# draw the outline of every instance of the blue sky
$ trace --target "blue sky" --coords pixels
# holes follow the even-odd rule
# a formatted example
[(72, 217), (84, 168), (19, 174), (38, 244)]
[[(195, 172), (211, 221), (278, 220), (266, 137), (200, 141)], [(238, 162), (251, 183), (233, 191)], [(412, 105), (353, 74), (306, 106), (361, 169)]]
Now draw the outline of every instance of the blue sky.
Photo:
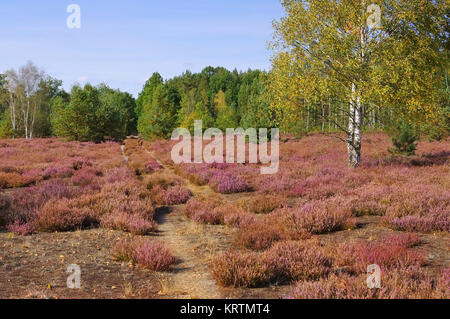
[[(49, 74), (64, 81), (64, 86), (68, 91), (74, 82), (98, 84), (103, 81), (110, 86), (137, 95), (146, 79), (156, 70), (166, 79), (180, 74), (187, 69), (196, 72), (209, 65), (241, 70), (252, 68), (269, 69), (271, 52), (267, 48), (267, 43), (272, 37), (272, 21), (278, 19), (284, 14), (279, 0), (131, 0), (127, 1), (83, 0), (15, 0), (2, 2), (0, 6), (0, 73), (10, 68), (17, 68), (30, 59)], [(74, 3), (81, 7), (81, 29), (69, 29), (65, 23), (69, 15), (66, 11), (68, 5)]]

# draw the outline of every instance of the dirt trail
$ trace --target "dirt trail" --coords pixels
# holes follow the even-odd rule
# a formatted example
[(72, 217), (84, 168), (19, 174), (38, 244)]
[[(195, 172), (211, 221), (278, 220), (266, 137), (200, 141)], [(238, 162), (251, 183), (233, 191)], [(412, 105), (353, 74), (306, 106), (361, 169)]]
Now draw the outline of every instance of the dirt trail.
[[(222, 235), (225, 231), (225, 228), (221, 229), (213, 228), (206, 225), (200, 225), (186, 219), (182, 212), (183, 205), (168, 207), (162, 207), (157, 209), (155, 217), (159, 224), (159, 236), (171, 249), (180, 261), (173, 272), (159, 274), (162, 288), (161, 293), (163, 295), (173, 296), (176, 298), (221, 298), (222, 296), (210, 273), (208, 266), (210, 259), (217, 247), (223, 245), (226, 241)], [(213, 192), (208, 186), (199, 187), (186, 180), (187, 186), (195, 195), (205, 194)], [(147, 153), (162, 166), (163, 171), (174, 174), (173, 169), (167, 167), (142, 145), (142, 147)]]

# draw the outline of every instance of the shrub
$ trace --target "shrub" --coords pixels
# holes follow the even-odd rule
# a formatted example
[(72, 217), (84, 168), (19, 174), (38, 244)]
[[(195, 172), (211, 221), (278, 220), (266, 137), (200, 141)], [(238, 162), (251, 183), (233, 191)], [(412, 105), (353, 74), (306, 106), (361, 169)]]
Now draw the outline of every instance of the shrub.
[(402, 269), (397, 269), (394, 271), (387, 271), (382, 273), (382, 287), (379, 289), (372, 289), (368, 288), (366, 283), (367, 275), (356, 276), (350, 276), (345, 274), (337, 275), (332, 275), (327, 278), (322, 278), (318, 281), (300, 281), (295, 286), (289, 298), (309, 299), (366, 299), (370, 298), (385, 299), (411, 299), (442, 298), (447, 299), (449, 295), (447, 290), (442, 286), (442, 280), (437, 283), (419, 267), (409, 267)]
[(21, 175), (27, 185), (30, 184), (35, 183), (43, 179), (43, 171), (40, 169), (31, 169), (26, 171)]
[(100, 218), (100, 223), (102, 227), (131, 233), (135, 235), (147, 235), (152, 233), (157, 230), (157, 224), (154, 220), (143, 217), (137, 214), (131, 214), (124, 212), (119, 212), (105, 215)]
[(19, 221), (15, 221), (14, 223), (7, 226), (7, 228), (8, 230), (16, 235), (24, 236), (29, 235), (31, 235), (35, 230), (34, 224), (32, 222), (20, 223)]
[(184, 187), (180, 186), (174, 186), (164, 191), (164, 196), (163, 194), (165, 204), (168, 205), (177, 205), (186, 203), (192, 195), (192, 192), (188, 189)]
[(410, 233), (402, 234), (404, 233), (400, 233), (398, 234), (390, 234), (386, 235), (381, 238), (381, 242), (389, 246), (398, 246), (406, 248), (411, 248), (416, 246), (421, 242), (420, 239), (419, 235), (414, 233)]
[(127, 167), (114, 167), (116, 168), (111, 168), (106, 170), (104, 176), (104, 181), (111, 184), (119, 182), (124, 182), (128, 180), (131, 180), (133, 177)]
[(122, 261), (132, 261), (145, 268), (155, 271), (168, 271), (172, 269), (178, 260), (162, 243), (141, 239), (131, 239), (133, 240), (122, 241), (118, 242), (113, 248), (112, 254), (115, 260)]
[(85, 167), (76, 171), (74, 175), (72, 177), (72, 182), (74, 185), (81, 186), (86, 186), (92, 184), (97, 178), (97, 177), (101, 176), (101, 172), (100, 171), (90, 167)]
[(242, 228), (247, 226), (255, 222), (255, 216), (249, 213), (234, 205), (229, 205), (225, 206), (218, 207), (225, 212), (221, 215), (223, 215), (224, 223), (229, 226), (237, 228)]
[(36, 211), (42, 207), (45, 203), (51, 199), (71, 198), (75, 194), (73, 188), (68, 185), (63, 181), (59, 180), (49, 180), (34, 186), (18, 190), (14, 192), (10, 195), (11, 214), (10, 218), (12, 223), (18, 221), (21, 223), (25, 223), (34, 218)]
[(252, 253), (248, 254), (244, 254), (234, 251), (229, 251), (213, 259), (211, 266), (211, 270), (213, 277), (217, 282), (219, 284), (223, 286), (242, 287), (260, 287), (265, 285), (270, 281), (268, 268), (260, 259), (257, 254)]
[(276, 209), (281, 208), (286, 205), (286, 201), (280, 196), (274, 195), (265, 195), (259, 194), (261, 195), (256, 195), (249, 198), (245, 198), (240, 200), (238, 204), (240, 206), (249, 212), (257, 214), (268, 214)]
[(224, 224), (224, 218), (223, 211), (219, 209), (215, 209), (224, 203), (219, 197), (213, 196), (208, 197), (198, 198), (191, 198), (187, 203), (184, 209), (184, 212), (187, 217), (194, 221), (202, 223), (214, 225), (215, 224)]
[(354, 267), (356, 271), (362, 272), (366, 272), (368, 265), (375, 264), (379, 265), (383, 269), (396, 269), (419, 265), (425, 265), (425, 258), (419, 253), (404, 246), (404, 242), (399, 245), (392, 244), (388, 245), (382, 242), (360, 242), (342, 249), (344, 253), (354, 260)]
[(156, 271), (167, 271), (172, 269), (175, 264), (176, 264), (177, 260), (167, 248), (161, 243), (149, 241), (143, 241), (135, 247), (134, 258), (137, 263), (145, 268)]
[(290, 230), (292, 236), (297, 235), (302, 237), (305, 233), (314, 234), (320, 234), (327, 233), (343, 229), (347, 226), (352, 227), (350, 218), (351, 214), (349, 210), (342, 206), (336, 203), (328, 202), (313, 201), (307, 203), (300, 208), (289, 209), (281, 210), (278, 214), (284, 219), (286, 224)]
[(25, 186), (29, 184), (29, 181), (17, 173), (8, 173), (0, 172), (0, 188), (16, 188)]
[(281, 240), (286, 239), (283, 229), (279, 227), (279, 225), (267, 222), (262, 220), (259, 220), (246, 226), (240, 228), (235, 235), (234, 242), (238, 246), (254, 250), (264, 250), (270, 247), (275, 243)]
[(146, 184), (147, 189), (150, 190), (157, 186), (158, 186), (165, 190), (169, 189), (171, 187), (183, 185), (185, 184), (183, 179), (178, 176), (164, 172), (157, 172), (147, 176), (145, 176), (143, 182), (145, 186)]
[(314, 280), (324, 277), (330, 272), (332, 265), (332, 259), (324, 254), (319, 246), (309, 243), (302, 243), (290, 241), (277, 243), (265, 253), (263, 259), (268, 266), (272, 281)]
[(75, 170), (79, 170), (83, 168), (84, 167), (88, 166), (92, 166), (92, 164), (88, 159), (81, 157), (76, 157), (72, 159), (72, 168)]
[(88, 210), (72, 206), (69, 199), (52, 199), (45, 204), (42, 208), (37, 211), (35, 224), (38, 230), (49, 232), (60, 231), (69, 231), (92, 225), (89, 219), (90, 215)]
[(430, 213), (425, 216), (420, 216), (416, 215), (400, 217), (399, 218), (387, 219), (389, 224), (395, 229), (403, 231), (416, 232), (429, 233), (435, 231), (439, 231), (450, 232), (450, 222), (448, 212), (441, 211), (443, 212), (436, 212)]
[(46, 168), (43, 173), (43, 178), (46, 179), (55, 178), (53, 177), (62, 178), (67, 178), (72, 177), (74, 173), (74, 169), (70, 167), (52, 166), (47, 168)]
[(210, 184), (213, 189), (217, 192), (226, 194), (244, 192), (249, 190), (249, 186), (247, 182), (242, 177), (233, 175), (233, 174), (219, 170), (214, 173), (214, 174), (210, 180)]

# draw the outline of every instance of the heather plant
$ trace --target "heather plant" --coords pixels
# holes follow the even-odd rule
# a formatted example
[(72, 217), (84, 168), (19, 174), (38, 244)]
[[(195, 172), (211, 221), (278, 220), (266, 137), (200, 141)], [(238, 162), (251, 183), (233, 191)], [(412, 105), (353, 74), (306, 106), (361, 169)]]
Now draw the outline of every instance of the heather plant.
[(71, 179), (73, 184), (79, 186), (86, 186), (92, 184), (97, 180), (99, 176), (102, 176), (102, 172), (94, 168), (90, 167), (83, 167), (75, 172)]
[(425, 216), (411, 215), (413, 216), (406, 216), (397, 218), (387, 219), (388, 225), (397, 230), (412, 232), (430, 233), (435, 231), (450, 232), (450, 222), (448, 212), (444, 211), (437, 211), (429, 214)]
[(192, 195), (192, 192), (188, 189), (184, 187), (180, 186), (174, 186), (164, 191), (164, 203), (167, 205), (177, 205), (186, 203)]
[(283, 228), (277, 223), (270, 223), (265, 220), (256, 220), (256, 221), (240, 228), (238, 230), (235, 235), (234, 240), (235, 245), (249, 249), (259, 251), (267, 249), (271, 247), (275, 243), (282, 240), (287, 239), (286, 235)]
[(155, 232), (157, 229), (157, 225), (155, 221), (149, 218), (143, 217), (137, 214), (131, 214), (124, 212), (116, 212), (116, 213), (104, 215), (100, 218), (100, 225), (105, 228), (127, 232), (136, 235), (148, 235)]
[(216, 282), (222, 286), (229, 287), (227, 286), (236, 287), (259, 287), (264, 286), (269, 283), (270, 279), (269, 270), (268, 268), (257, 254), (253, 253), (242, 253), (234, 251), (229, 251), (214, 258), (211, 264), (211, 273)]
[(388, 234), (383, 236), (380, 241), (384, 244), (390, 246), (398, 246), (406, 248), (412, 248), (419, 245), (421, 242), (420, 236), (418, 234), (414, 233), (391, 233), (393, 234)]
[(91, 222), (88, 210), (76, 207), (73, 207), (68, 199), (62, 199), (58, 200), (49, 200), (42, 208), (38, 210), (34, 222), (38, 230), (47, 232), (64, 231), (70, 231), (90, 226)]
[(43, 172), (43, 179), (47, 180), (51, 178), (68, 178), (72, 177), (75, 171), (72, 167), (58, 166), (51, 166), (46, 168)]
[(158, 186), (165, 190), (169, 189), (171, 187), (184, 185), (185, 183), (183, 179), (178, 176), (164, 172), (157, 172), (150, 175), (145, 176), (143, 180), (144, 185), (150, 190), (157, 186)]
[(21, 223), (21, 222), (17, 220), (12, 224), (8, 225), (7, 228), (8, 230), (16, 235), (25, 236), (33, 234), (35, 231), (35, 227), (33, 223), (31, 222)]
[(223, 224), (224, 220), (223, 211), (214, 209), (218, 207), (223, 204), (223, 200), (216, 196), (208, 196), (210, 197), (191, 198), (187, 203), (184, 209), (184, 214), (189, 218), (194, 221), (207, 224)]
[(382, 272), (382, 287), (379, 289), (372, 289), (368, 288), (366, 283), (367, 275), (353, 276), (347, 274), (331, 275), (327, 278), (322, 278), (317, 281), (300, 281), (294, 286), (291, 295), (287, 298), (306, 299), (389, 299), (417, 299), (440, 298), (448, 299), (449, 294), (449, 290), (444, 288), (444, 284), (442, 279), (437, 282), (420, 268), (416, 266), (390, 271)]
[(0, 172), (0, 187), (5, 189), (8, 188), (14, 188), (23, 187), (29, 184), (29, 181), (17, 173), (8, 173)]
[(341, 205), (337, 202), (332, 202), (310, 201), (299, 208), (285, 209), (277, 212), (272, 216), (280, 216), (280, 218), (284, 219), (289, 231), (292, 235), (296, 234), (302, 236), (305, 234), (322, 234), (344, 229), (349, 227), (353, 227), (350, 211), (346, 207)]
[(389, 245), (381, 241), (367, 242), (362, 241), (355, 243), (341, 246), (340, 253), (347, 256), (343, 258), (351, 262), (349, 266), (357, 272), (360, 273), (365, 273), (368, 265), (375, 264), (379, 265), (383, 270), (398, 269), (414, 266), (420, 266), (425, 265), (426, 261), (423, 255), (412, 248), (408, 248), (403, 239), (402, 241), (397, 241), (397, 244), (391, 242)]
[(272, 248), (265, 252), (262, 258), (268, 267), (272, 282), (273, 281), (281, 282), (286, 281), (309, 280), (317, 280), (321, 278), (326, 277), (331, 270), (333, 263), (332, 259), (323, 252), (319, 245), (308, 242), (303, 243), (292, 241), (285, 241), (274, 244)]
[(52, 199), (72, 198), (75, 194), (74, 189), (65, 182), (61, 180), (49, 180), (34, 186), (18, 190), (10, 194), (10, 216), (9, 218), (11, 223), (18, 221), (21, 223), (25, 223), (32, 220), (37, 210), (41, 208), (46, 202)]
[(237, 204), (250, 213), (259, 214), (267, 214), (279, 208), (286, 206), (286, 202), (284, 198), (279, 195), (269, 195), (260, 194), (241, 199)]
[(113, 249), (112, 254), (115, 259), (119, 261), (132, 261), (144, 268), (155, 271), (170, 271), (179, 260), (173, 255), (169, 249), (165, 247), (162, 243), (139, 238), (134, 238), (130, 240), (117, 242)]
[(236, 176), (228, 172), (224, 172), (218, 169), (211, 178), (209, 182), (211, 186), (216, 192), (226, 194), (243, 192), (251, 190), (249, 186), (245, 179), (239, 176)]

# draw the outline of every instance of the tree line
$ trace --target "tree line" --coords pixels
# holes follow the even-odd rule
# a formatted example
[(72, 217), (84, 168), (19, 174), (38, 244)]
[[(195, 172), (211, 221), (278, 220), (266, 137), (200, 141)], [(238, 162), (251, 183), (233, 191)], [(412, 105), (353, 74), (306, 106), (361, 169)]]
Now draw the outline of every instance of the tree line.
[(135, 100), (131, 94), (112, 89), (104, 84), (94, 86), (87, 84), (83, 87), (77, 84), (73, 86), (70, 93), (62, 89), (62, 81), (51, 77), (30, 62), (16, 70), (9, 70), (0, 76), (0, 137), (20, 137), (28, 139), (35, 137), (57, 136), (82, 141), (120, 140), (136, 130)]

